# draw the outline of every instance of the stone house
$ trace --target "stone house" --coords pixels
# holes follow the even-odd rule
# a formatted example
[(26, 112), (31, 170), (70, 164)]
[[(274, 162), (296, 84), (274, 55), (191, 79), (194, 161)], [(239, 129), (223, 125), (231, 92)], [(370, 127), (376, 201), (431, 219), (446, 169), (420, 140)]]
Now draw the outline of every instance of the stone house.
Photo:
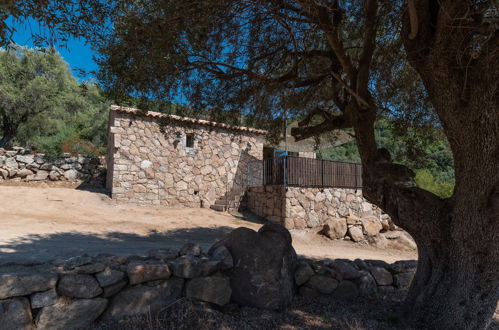
[(364, 199), (361, 192), (361, 169), (359, 164), (335, 162), (315, 159), (315, 152), (298, 151), (284, 156), (277, 156), (274, 149), (265, 145), (266, 131), (252, 128), (236, 126), (196, 119), (115, 106), (110, 108), (107, 164), (108, 168), (107, 187), (113, 199), (143, 204), (163, 205), (170, 207), (209, 207), (222, 211), (232, 207), (243, 207), (273, 222), (279, 223), (290, 229), (312, 228), (322, 225), (332, 218), (345, 219), (351, 217), (349, 226), (356, 226), (354, 218), (373, 217), (382, 220), (382, 211)]
[(136, 109), (112, 106), (110, 110), (108, 134), (108, 166), (107, 187), (113, 199), (143, 204), (151, 204), (175, 207), (208, 207), (230, 195), (241, 194), (248, 186), (260, 186), (262, 182), (262, 162), (264, 136), (267, 131), (153, 112), (146, 112)]

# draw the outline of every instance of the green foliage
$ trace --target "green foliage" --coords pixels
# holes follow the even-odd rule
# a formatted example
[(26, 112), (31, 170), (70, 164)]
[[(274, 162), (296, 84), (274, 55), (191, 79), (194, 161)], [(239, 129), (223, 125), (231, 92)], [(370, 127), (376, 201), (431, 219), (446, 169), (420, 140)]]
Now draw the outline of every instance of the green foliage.
[(327, 148), (319, 151), (318, 154), (318, 158), (327, 160), (331, 160), (349, 162), (360, 162), (360, 158), (355, 141), (351, 141), (340, 146)]
[(439, 180), (434, 177), (429, 169), (422, 169), (416, 171), (416, 175), (415, 180), (418, 186), (431, 192), (441, 197), (447, 198), (451, 196), (453, 192), (453, 184), (449, 182), (444, 182)]
[(110, 103), (97, 85), (87, 83), (79, 84), (71, 74), (67, 64), (55, 50), (32, 49), (16, 47), (9, 50), (0, 50), (0, 134), (5, 142), (33, 148), (46, 153), (54, 157), (61, 152), (61, 147), (65, 140), (72, 139), (81, 139), (91, 142), (93, 152), (101, 151), (106, 141), (107, 108)]
[[(416, 182), (418, 186), (442, 197), (448, 197), (452, 194), (454, 183), (454, 175), (453, 158), (447, 141), (439, 128), (433, 127), (421, 127), (404, 125), (403, 129), (397, 119), (385, 119), (377, 121), (376, 137), (379, 147), (386, 148), (390, 153), (394, 162), (408, 166), (416, 172)], [(320, 150), (318, 154), (319, 158), (330, 160), (353, 162), (360, 162), (360, 157), (355, 142), (352, 141), (340, 146)]]

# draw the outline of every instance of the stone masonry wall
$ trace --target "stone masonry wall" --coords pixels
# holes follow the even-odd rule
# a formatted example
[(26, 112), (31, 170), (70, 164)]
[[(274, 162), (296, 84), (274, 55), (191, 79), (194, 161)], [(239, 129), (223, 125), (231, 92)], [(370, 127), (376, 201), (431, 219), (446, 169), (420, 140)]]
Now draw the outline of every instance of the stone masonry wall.
[(59, 159), (49, 159), (42, 153), (34, 153), (30, 150), (19, 147), (15, 147), (10, 150), (5, 150), (0, 148), (0, 182), (4, 180), (15, 181), (22, 181), (26, 182), (31, 181), (74, 181), (87, 179), (105, 170), (104, 158), (94, 158), (81, 155), (72, 156), (68, 153), (63, 154)]
[(321, 229), (317, 232), (331, 239), (341, 239), (371, 244), (380, 248), (389, 248), (409, 250), (416, 250), (416, 245), (411, 236), (393, 223), (388, 215), (383, 213), (380, 209), (363, 198), (360, 190), (340, 188), (306, 188), (275, 186), (267, 186), (251, 187), (246, 193), (243, 203), (243, 207), (272, 222), (280, 224), (289, 229), (304, 229), (308, 228)]
[[(208, 207), (219, 199), (235, 190), (241, 190), (248, 186), (261, 185), (263, 144), (257, 134), (248, 132), (195, 124), (187, 126), (171, 120), (167, 125), (162, 125), (158, 119), (111, 110), (110, 135), (109, 141), (114, 144), (109, 146), (108, 161), (109, 173), (107, 184), (113, 198), (119, 201), (127, 201), (142, 204), (150, 204), (170, 206), (199, 207)], [(192, 149), (186, 146), (188, 134), (195, 140)]]
[(262, 186), (258, 187), (253, 187), (248, 190), (246, 200), (246, 207), (257, 215), (264, 217), (273, 222), (282, 224), (288, 229), (301, 229), (317, 227), (323, 225), (331, 218), (345, 218), (348, 216), (355, 216), (360, 218), (370, 216), (381, 218), (382, 212), (379, 208), (365, 200), (362, 196), (361, 190), (338, 188), (308, 188), (273, 186)]
[[(122, 320), (135, 315), (150, 315), (164, 310), (183, 297), (224, 307), (236, 304), (231, 299), (234, 284), (230, 279), (235, 259), (224, 245), (211, 249), (206, 255), (197, 244), (188, 243), (179, 251), (161, 249), (151, 250), (147, 256), (123, 257), (108, 255), (93, 257), (85, 255), (38, 265), (0, 265), (0, 320), (2, 329), (30, 330), (35, 329), (87, 329), (96, 324), (109, 324), (116, 320)], [(381, 261), (345, 260), (341, 259), (321, 261), (302, 259), (294, 271), (294, 290), (301, 296), (329, 295), (337, 299), (354, 299), (358, 297), (386, 297), (405, 293), (415, 273), (416, 261), (400, 261), (390, 265)]]

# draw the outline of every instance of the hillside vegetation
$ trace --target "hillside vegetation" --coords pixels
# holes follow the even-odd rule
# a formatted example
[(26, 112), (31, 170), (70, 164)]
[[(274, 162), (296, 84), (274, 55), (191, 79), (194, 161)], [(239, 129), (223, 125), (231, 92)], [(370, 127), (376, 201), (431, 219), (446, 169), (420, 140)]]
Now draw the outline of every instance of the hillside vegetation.
[[(378, 121), (376, 138), (379, 147), (388, 149), (395, 162), (408, 166), (416, 172), (416, 182), (420, 187), (430, 191), (442, 197), (448, 197), (452, 195), (454, 184), (454, 171), (452, 154), (447, 141), (439, 128), (425, 128), (424, 133), (410, 128), (406, 129), (402, 132), (396, 120), (384, 119)], [(360, 162), (360, 158), (354, 140), (340, 146), (329, 148), (319, 151), (318, 157), (324, 159), (351, 162)]]

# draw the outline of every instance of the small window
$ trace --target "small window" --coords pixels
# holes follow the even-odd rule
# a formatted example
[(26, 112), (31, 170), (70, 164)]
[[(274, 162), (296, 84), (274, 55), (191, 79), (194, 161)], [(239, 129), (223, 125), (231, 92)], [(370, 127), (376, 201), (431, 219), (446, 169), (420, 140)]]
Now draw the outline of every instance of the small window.
[(185, 147), (188, 148), (194, 148), (194, 134), (186, 134), (186, 140)]

